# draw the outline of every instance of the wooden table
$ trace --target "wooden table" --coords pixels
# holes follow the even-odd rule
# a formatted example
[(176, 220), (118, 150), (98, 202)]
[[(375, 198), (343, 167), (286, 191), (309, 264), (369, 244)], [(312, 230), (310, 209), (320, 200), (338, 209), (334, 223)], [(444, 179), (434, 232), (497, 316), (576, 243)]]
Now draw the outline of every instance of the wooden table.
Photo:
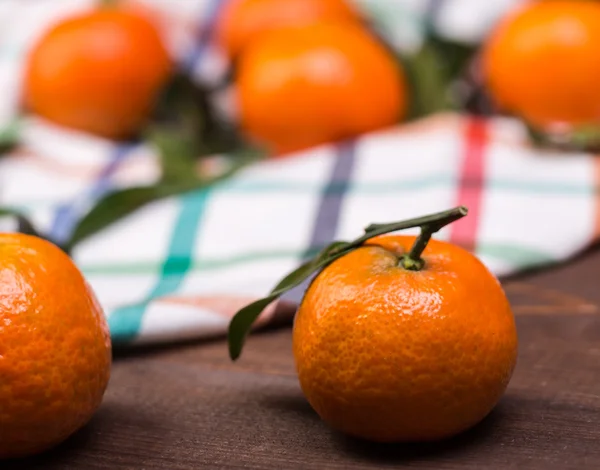
[(104, 403), (90, 424), (59, 448), (34, 459), (0, 464), (0, 469), (196, 469), (200, 468), (291, 469), (358, 469), (412, 467), (430, 469), (600, 469), (600, 253), (599, 249), (561, 267), (505, 281), (517, 318), (520, 340), (519, 362), (508, 391), (493, 413), (478, 426), (453, 440), (438, 444), (402, 446), (369, 444), (345, 437), (330, 430), (319, 420), (303, 398), (294, 374), (289, 327), (257, 334), (251, 338), (240, 362), (230, 363), (224, 341), (145, 351), (115, 358), (113, 375)]

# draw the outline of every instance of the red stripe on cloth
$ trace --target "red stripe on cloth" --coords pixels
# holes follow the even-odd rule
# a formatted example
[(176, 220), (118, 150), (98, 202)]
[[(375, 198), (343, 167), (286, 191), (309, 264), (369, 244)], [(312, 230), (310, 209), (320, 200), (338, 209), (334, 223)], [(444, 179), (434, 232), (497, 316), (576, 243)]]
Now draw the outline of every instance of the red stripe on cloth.
[(475, 250), (478, 230), (481, 214), (483, 194), (485, 181), (485, 154), (488, 137), (488, 132), (485, 118), (473, 117), (467, 120), (464, 130), (464, 156), (460, 171), (460, 178), (458, 184), (457, 204), (467, 206), (469, 210), (468, 216), (450, 225), (450, 242), (461, 246), (471, 251)]

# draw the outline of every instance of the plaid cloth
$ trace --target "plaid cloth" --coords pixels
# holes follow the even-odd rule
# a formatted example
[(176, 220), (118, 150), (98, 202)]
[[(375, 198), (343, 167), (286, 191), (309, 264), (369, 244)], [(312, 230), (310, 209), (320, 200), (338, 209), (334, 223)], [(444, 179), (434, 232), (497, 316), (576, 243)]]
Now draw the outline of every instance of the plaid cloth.
[[(471, 249), (498, 277), (567, 259), (597, 239), (600, 231), (600, 161), (589, 154), (568, 154), (539, 150), (529, 145), (525, 130), (519, 122), (504, 118), (485, 120), (445, 113), (334, 145), (325, 145), (287, 158), (254, 164), (214, 187), (154, 202), (82, 242), (72, 256), (96, 292), (107, 314), (115, 346), (165, 342), (223, 334), (234, 311), (269, 291), (279, 278), (332, 239), (355, 239), (369, 223), (395, 221), (464, 204), (470, 208), (469, 216), (443, 229), (436, 236)], [(145, 144), (120, 145), (61, 128), (35, 118), (25, 120), (22, 144), (0, 160), (0, 206), (15, 208), (29, 216), (41, 231), (60, 241), (67, 238), (78, 221), (97, 199), (113, 189), (155, 183), (160, 173), (156, 152)], [(83, 8), (93, 2), (81, 0), (27, 0), (0, 3), (0, 80), (8, 97), (17, 87), (20, 55), (51, 16)], [(197, 71), (216, 70), (224, 63), (215, 51), (211, 60), (209, 39), (191, 41), (185, 31), (199, 31), (191, 26), (174, 31), (169, 42), (182, 62), (194, 63), (195, 76), (207, 78)], [(156, 7), (169, 5), (167, 20), (214, 17), (219, 2), (185, 0), (148, 2)], [(293, 291), (263, 313), (262, 324), (292, 313), (302, 291)], [(18, 98), (3, 100), (0, 116), (14, 115)], [(0, 218), (0, 230), (15, 230), (15, 220)], [(370, 5), (411, 5), (425, 2), (374, 2)], [(444, 8), (469, 2), (446, 2)], [(205, 59), (215, 67), (201, 67)], [(30, 12), (14, 16), (14, 10)]]

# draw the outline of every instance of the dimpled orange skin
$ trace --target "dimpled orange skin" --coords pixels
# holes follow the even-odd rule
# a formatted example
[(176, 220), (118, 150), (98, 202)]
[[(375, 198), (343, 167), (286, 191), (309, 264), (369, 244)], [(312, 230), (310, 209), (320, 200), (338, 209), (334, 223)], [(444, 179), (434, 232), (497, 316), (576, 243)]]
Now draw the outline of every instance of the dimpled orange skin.
[(50, 29), (37, 41), (28, 57), (24, 85), (24, 102), (31, 111), (57, 124), (111, 139), (124, 139), (135, 135), (148, 118), (158, 94), (170, 75), (173, 66), (156, 28), (143, 15), (114, 8), (94, 10), (65, 19)]
[(412, 236), (384, 236), (370, 241), (366, 245), (337, 260), (320, 273), (308, 289), (296, 316), (293, 333), (293, 348), (300, 385), (309, 402), (321, 418), (334, 428), (350, 435), (374, 441), (393, 442), (431, 441), (452, 436), (473, 426), (489, 413), (505, 391), (516, 363), (517, 337), (513, 314), (500, 284), (478, 259), (459, 247), (432, 239), (424, 252), (425, 268), (420, 271), (409, 271), (399, 266), (398, 257), (409, 250), (414, 240)]
[(248, 49), (239, 62), (237, 84), (241, 126), (248, 136), (276, 154), (283, 154), (350, 137), (392, 125), (402, 118), (406, 110), (406, 87), (403, 72), (388, 51), (361, 27), (345, 24), (319, 23), (308, 26), (286, 29), (269, 34)]
[(483, 53), (483, 64), (485, 79), (492, 96), (499, 106), (520, 116), (534, 126), (543, 130), (550, 130), (554, 126), (588, 125), (600, 122), (600, 61), (597, 56), (600, 45), (600, 3), (586, 0), (549, 0), (541, 2), (534, 2), (507, 16), (492, 33), (486, 42)]
[(108, 328), (104, 315), (92, 291), (69, 257), (55, 246), (41, 239), (25, 235), (0, 234), (0, 459), (20, 457), (39, 453), (63, 441), (87, 422), (100, 404), (109, 380), (111, 361), (111, 346)]
[(236, 58), (246, 46), (261, 36), (277, 29), (308, 24), (321, 21), (360, 22), (361, 18), (346, 0), (228, 0), (225, 5), (217, 23), (217, 40), (230, 58)]

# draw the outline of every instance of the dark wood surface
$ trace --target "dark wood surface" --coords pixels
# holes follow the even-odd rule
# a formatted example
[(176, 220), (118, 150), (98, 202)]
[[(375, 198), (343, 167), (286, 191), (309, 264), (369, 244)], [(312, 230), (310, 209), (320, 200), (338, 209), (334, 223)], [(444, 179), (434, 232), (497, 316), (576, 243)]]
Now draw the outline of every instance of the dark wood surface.
[(600, 250), (560, 267), (505, 281), (517, 318), (520, 341), (519, 362), (508, 390), (494, 412), (477, 427), (458, 437), (442, 443), (425, 445), (376, 445), (350, 439), (331, 431), (317, 418), (303, 398), (294, 374), (289, 327), (253, 335), (241, 360), (233, 365), (228, 359), (224, 340), (141, 352), (115, 358), (113, 376), (102, 407), (91, 422), (62, 446), (37, 458), (0, 464), (0, 469), (196, 469), (200, 468), (293, 469), (356, 469), (412, 467), (426, 469), (600, 469)]

